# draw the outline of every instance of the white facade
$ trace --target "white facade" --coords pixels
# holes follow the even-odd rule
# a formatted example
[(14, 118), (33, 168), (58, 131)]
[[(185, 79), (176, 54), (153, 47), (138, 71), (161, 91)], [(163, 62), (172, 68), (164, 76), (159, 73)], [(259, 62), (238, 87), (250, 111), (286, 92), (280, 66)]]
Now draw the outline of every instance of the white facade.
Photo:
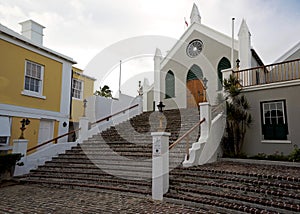
[[(161, 57), (159, 49), (156, 50), (154, 60), (154, 88), (148, 87), (145, 87), (149, 89), (144, 96), (144, 102), (148, 102), (143, 105), (148, 107), (144, 110), (153, 110), (152, 104), (154, 100), (156, 106), (159, 101), (163, 101), (167, 109), (180, 108), (184, 108), (188, 107), (187, 100), (187, 95), (188, 91), (187, 86), (187, 76), (189, 71), (194, 64), (202, 70), (202, 81), (205, 77), (208, 81), (207, 86), (207, 98), (210, 103), (214, 104), (216, 100), (217, 94), (221, 92), (220, 81), (222, 74), (218, 69), (223, 58), (230, 63), (233, 45), (233, 53), (234, 65), (225, 68), (235, 67), (235, 61), (240, 58), (242, 68), (248, 68), (259, 63), (252, 55), (252, 50), (256, 53), (251, 46), (251, 35), (245, 20), (243, 20), (239, 30), (238, 36), (239, 40), (232, 39), (231, 37), (223, 34), (202, 24), (200, 14), (196, 5), (194, 4), (191, 12), (190, 25), (176, 43), (171, 49), (166, 56), (161, 59)], [(170, 71), (174, 74), (175, 82), (175, 96), (170, 98), (166, 98), (166, 74)], [(203, 44), (201, 53), (194, 57), (190, 57), (187, 53), (188, 45), (195, 40), (200, 40)], [(157, 64), (161, 61), (160, 65)]]

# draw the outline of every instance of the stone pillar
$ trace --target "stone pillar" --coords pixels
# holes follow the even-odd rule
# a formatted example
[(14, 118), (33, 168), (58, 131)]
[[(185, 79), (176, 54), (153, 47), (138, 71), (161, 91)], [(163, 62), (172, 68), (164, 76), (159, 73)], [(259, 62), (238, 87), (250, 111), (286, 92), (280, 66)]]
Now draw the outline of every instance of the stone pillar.
[(82, 142), (83, 141), (88, 139), (88, 129), (89, 119), (86, 117), (80, 117), (79, 126), (81, 129), (79, 131), (79, 138)]
[(143, 93), (142, 97), (143, 101), (143, 111), (148, 111), (148, 91), (149, 89), (148, 80), (144, 79), (143, 89)]
[(144, 96), (140, 95), (137, 97), (138, 107), (138, 114), (144, 113), (143, 112), (143, 97)]
[(13, 148), (12, 153), (20, 153), (24, 156), (26, 156), (27, 150), (28, 140), (26, 139), (14, 139), (13, 142)]
[(152, 199), (155, 200), (163, 200), (163, 194), (164, 194), (168, 191), (169, 185), (169, 136), (172, 134), (165, 132), (152, 132), (151, 135), (153, 139), (153, 143), (152, 166)]
[[(161, 90), (161, 80), (161, 66), (160, 64), (162, 60), (162, 55), (160, 49), (156, 48), (156, 50), (154, 58), (154, 95), (155, 107), (161, 100), (161, 96), (160, 98)], [(157, 111), (157, 108), (154, 109)]]
[(210, 129), (211, 123), (211, 107), (209, 103), (207, 102), (203, 102), (199, 104), (200, 106), (200, 119), (206, 118), (205, 119), (205, 121), (201, 124), (200, 128), (201, 130), (200, 134), (201, 133), (200, 137), (199, 142), (206, 142), (206, 141), (209, 136)]

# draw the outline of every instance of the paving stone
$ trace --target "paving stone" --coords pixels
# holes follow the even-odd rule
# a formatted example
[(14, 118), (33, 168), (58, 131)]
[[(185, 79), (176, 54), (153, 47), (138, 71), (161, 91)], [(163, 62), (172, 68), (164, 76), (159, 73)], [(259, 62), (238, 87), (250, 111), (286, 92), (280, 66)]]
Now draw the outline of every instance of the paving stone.
[(165, 202), (154, 201), (148, 197), (129, 195), (127, 193), (105, 192), (107, 191), (98, 192), (69, 189), (64, 189), (43, 187), (35, 185), (14, 185), (0, 188), (0, 213), (70, 213), (74, 214), (79, 213), (147, 213), (208, 213), (211, 211), (197, 207)]

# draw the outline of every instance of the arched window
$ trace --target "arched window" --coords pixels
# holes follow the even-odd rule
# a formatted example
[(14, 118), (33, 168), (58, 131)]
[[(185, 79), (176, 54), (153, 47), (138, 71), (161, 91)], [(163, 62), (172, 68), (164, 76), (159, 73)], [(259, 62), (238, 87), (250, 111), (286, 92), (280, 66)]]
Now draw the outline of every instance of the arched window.
[(222, 90), (223, 80), (223, 76), (221, 70), (231, 68), (231, 64), (229, 60), (225, 57), (223, 57), (220, 61), (218, 65), (218, 81), (219, 79), (218, 84), (218, 90)]
[(199, 80), (203, 78), (203, 73), (200, 67), (194, 64), (189, 70), (187, 76), (187, 81), (192, 80), (194, 80), (199, 79)]
[(175, 80), (174, 73), (172, 71), (168, 71), (165, 79), (165, 98), (170, 98), (175, 97)]

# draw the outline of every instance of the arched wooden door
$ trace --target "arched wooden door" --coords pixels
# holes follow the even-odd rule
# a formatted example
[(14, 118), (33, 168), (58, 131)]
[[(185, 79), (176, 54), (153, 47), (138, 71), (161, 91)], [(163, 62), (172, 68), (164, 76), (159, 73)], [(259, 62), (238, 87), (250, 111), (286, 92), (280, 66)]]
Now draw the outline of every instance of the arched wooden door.
[(204, 88), (201, 79), (203, 78), (203, 74), (202, 71), (199, 66), (195, 65), (193, 65), (189, 71), (187, 75), (186, 88), (187, 86), (187, 96), (186, 94), (187, 100), (187, 108), (192, 108), (199, 107), (199, 103), (204, 101)]
[(204, 88), (202, 83), (200, 79), (199, 81), (198, 79), (196, 80), (191, 80), (187, 81), (187, 108), (199, 107), (199, 103), (204, 101)]

